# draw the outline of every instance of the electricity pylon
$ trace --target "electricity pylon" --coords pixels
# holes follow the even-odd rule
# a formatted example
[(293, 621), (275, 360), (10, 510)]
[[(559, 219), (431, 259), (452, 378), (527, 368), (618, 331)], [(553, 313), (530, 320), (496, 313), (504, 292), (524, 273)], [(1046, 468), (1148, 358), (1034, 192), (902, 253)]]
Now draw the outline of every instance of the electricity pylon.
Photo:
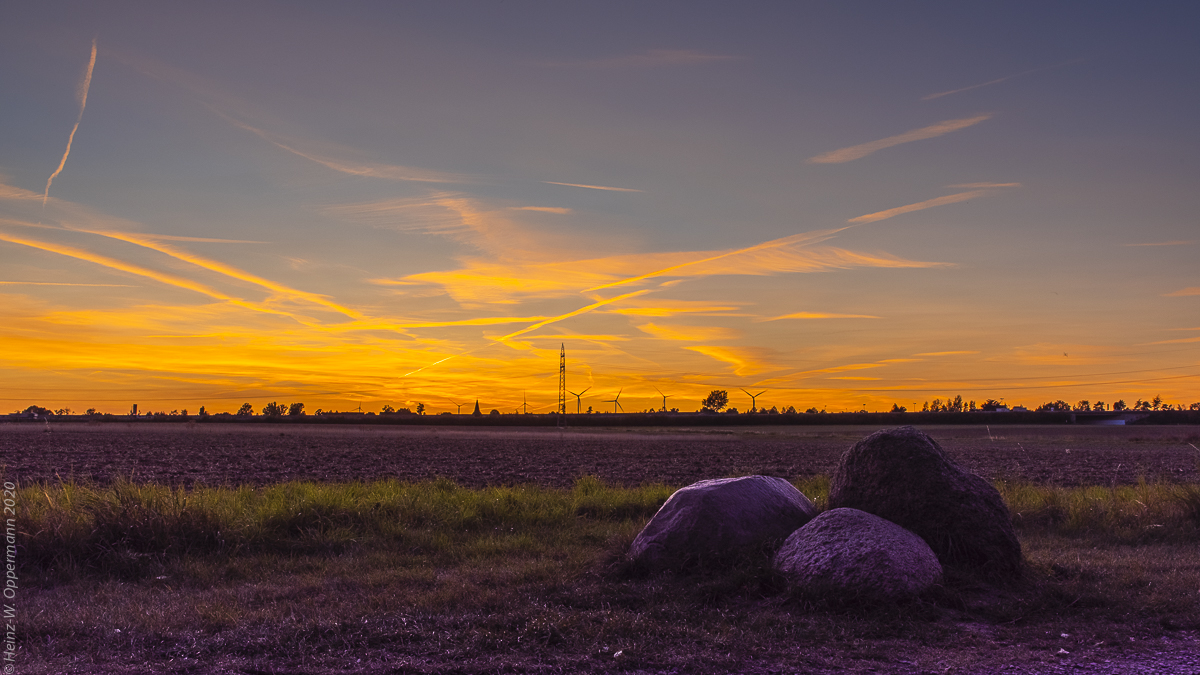
[(561, 343), (560, 348), (559, 380), (558, 403), (558, 411), (560, 416), (566, 414), (566, 371), (565, 348), (565, 343)]

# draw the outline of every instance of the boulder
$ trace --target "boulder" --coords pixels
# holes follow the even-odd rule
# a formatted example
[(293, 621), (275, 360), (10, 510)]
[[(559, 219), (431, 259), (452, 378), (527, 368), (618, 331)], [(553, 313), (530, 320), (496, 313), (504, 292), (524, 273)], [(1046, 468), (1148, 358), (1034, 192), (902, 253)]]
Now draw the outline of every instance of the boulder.
[(674, 492), (638, 535), (630, 547), (629, 556), (634, 564), (649, 570), (680, 569), (694, 566), (717, 567), (728, 565), (738, 560), (759, 555), (765, 560), (786, 537), (817, 515), (817, 510), (810, 500), (785, 479), (766, 476), (747, 476), (700, 481)]
[(883, 518), (853, 508), (838, 508), (823, 513), (790, 535), (775, 555), (774, 566), (786, 579), (793, 590), (808, 595), (827, 597), (832, 600), (900, 602), (913, 599), (939, 582), (942, 576), (942, 566), (926, 542), (917, 535)]
[(915, 428), (908, 426), (876, 432), (859, 442), (842, 456), (831, 482), (829, 508), (855, 508), (889, 520), (918, 535), (925, 540), (944, 566), (986, 577), (1017, 577), (1022, 569), (1021, 547), (1012, 526), (1009, 512), (996, 489), (982, 478), (963, 469), (947, 457), (941, 447), (931, 438)]

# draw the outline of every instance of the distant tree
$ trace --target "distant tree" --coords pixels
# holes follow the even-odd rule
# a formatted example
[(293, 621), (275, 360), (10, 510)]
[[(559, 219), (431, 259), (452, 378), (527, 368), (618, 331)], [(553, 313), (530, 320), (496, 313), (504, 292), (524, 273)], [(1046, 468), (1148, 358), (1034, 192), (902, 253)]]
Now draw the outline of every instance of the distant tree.
[(1151, 408), (1151, 403), (1138, 398), (1131, 410), (1140, 411), (1149, 411)]
[(805, 412), (807, 414), (819, 414), (821, 411), (814, 407), (809, 407), (811, 408), (806, 409)]
[(90, 408), (89, 408), (85, 411), (85, 415), (92, 416), (94, 416), (98, 414), (96, 409), (94, 407)]
[(200, 417), (205, 417), (209, 414), (206, 410), (204, 406), (201, 406), (198, 413)]
[(725, 414), (729, 414), (734, 415), (740, 414), (738, 409), (734, 407), (730, 407), (725, 410)]
[(930, 412), (930, 403), (927, 401), (923, 403), (922, 412)]
[(1060, 399), (1056, 401), (1046, 403), (1036, 409), (1039, 412), (1069, 412), (1071, 409), (1071, 405)]
[(947, 413), (948, 412), (962, 413), (964, 409), (964, 404), (961, 395), (956, 395), (952, 401), (948, 400), (946, 408)]
[(795, 407), (793, 406), (788, 406), (786, 410), (782, 412), (788, 414), (796, 414), (797, 412)]
[(315, 410), (314, 414), (317, 415), (322, 415), (324, 411), (320, 408), (319, 408)]
[(253, 416), (254, 414), (253, 406), (247, 402), (242, 405), (239, 409), (236, 414), (238, 416)]
[(1105, 403), (1101, 401), (1098, 401), (1093, 404), (1092, 411), (1105, 411)]
[(1087, 400), (1081, 400), (1074, 406), (1073, 410), (1077, 412), (1086, 412), (1091, 410), (1091, 403)]
[(724, 390), (713, 390), (701, 403), (702, 409), (715, 412), (719, 412), (728, 406), (728, 393)]
[(897, 413), (903, 413), (907, 412), (906, 407), (897, 405), (899, 404), (894, 404), (890, 412)]
[(1195, 402), (1190, 405), (1189, 410), (1194, 411), (1200, 411), (1200, 402)]
[(499, 416), (500, 414), (499, 410), (494, 409), (489, 412), (489, 415)]
[(395, 408), (387, 404), (382, 406), (381, 411), (383, 413), (395, 413)]
[(305, 415), (304, 409), (305, 405), (301, 402), (296, 402), (289, 405), (288, 410), (288, 416), (301, 416)]
[(586, 414), (593, 414), (593, 407), (589, 405), (589, 407), (586, 412)]
[(55, 410), (54, 413), (56, 415), (71, 415), (73, 411), (69, 407), (66, 407)]
[(1152, 402), (1152, 409), (1156, 411), (1160, 410), (1163, 404), (1163, 400), (1160, 395), (1156, 395)]
[(287, 411), (286, 405), (271, 402), (262, 408), (262, 416), (275, 417), (284, 415)]
[(416, 407), (416, 411), (417, 415), (424, 415), (425, 409), (426, 409), (423, 403), (418, 402)]
[(978, 410), (976, 403), (973, 399), (969, 403), (969, 410), (970, 412), (974, 412)]
[(1119, 412), (1127, 410), (1128, 408), (1127, 404), (1122, 400), (1117, 400), (1113, 405), (1112, 410), (1115, 412)]

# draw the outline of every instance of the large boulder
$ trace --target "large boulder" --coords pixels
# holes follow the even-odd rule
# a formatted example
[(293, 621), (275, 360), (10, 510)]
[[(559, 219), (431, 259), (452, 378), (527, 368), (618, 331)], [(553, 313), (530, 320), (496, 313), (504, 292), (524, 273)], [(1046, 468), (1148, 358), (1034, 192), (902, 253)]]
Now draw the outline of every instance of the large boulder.
[(629, 555), (634, 564), (649, 570), (680, 569), (694, 566), (719, 567), (747, 557), (761, 556), (765, 560), (786, 537), (817, 515), (817, 510), (810, 500), (785, 479), (765, 476), (746, 476), (701, 481), (678, 490), (667, 500), (632, 543)]
[(854, 508), (885, 518), (922, 537), (936, 554), (943, 565), (986, 577), (1016, 577), (1022, 569), (1021, 547), (1012, 526), (1009, 512), (996, 489), (981, 477), (966, 471), (950, 460), (935, 441), (917, 429), (907, 426), (874, 433), (861, 441), (843, 455), (831, 482), (829, 508)]
[(898, 602), (913, 599), (941, 581), (942, 567), (934, 553), (922, 538), (890, 521), (856, 509), (838, 508), (823, 513), (790, 535), (775, 555), (774, 566), (787, 580), (792, 589), (807, 595), (822, 596), (838, 601), (875, 601)]

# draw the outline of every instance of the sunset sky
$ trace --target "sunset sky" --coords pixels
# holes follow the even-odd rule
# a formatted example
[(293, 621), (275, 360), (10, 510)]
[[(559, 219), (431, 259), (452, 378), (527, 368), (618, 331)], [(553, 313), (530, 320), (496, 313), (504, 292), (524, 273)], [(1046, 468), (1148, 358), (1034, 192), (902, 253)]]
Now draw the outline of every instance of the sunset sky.
[(759, 406), (876, 411), (954, 395), (1034, 406), (1054, 399), (1200, 401), (1200, 10), (1190, 3), (508, 2), (9, 3), (0, 22), (0, 400), (1, 413), (36, 404), (57, 409), (234, 411), (241, 403), (304, 402), (308, 410), (427, 406), (434, 413), (473, 408), (550, 412), (556, 404), (560, 344), (568, 356), (568, 388), (597, 410), (661, 407), (695, 410), (710, 389), (726, 389), (742, 411), (759, 390)]

